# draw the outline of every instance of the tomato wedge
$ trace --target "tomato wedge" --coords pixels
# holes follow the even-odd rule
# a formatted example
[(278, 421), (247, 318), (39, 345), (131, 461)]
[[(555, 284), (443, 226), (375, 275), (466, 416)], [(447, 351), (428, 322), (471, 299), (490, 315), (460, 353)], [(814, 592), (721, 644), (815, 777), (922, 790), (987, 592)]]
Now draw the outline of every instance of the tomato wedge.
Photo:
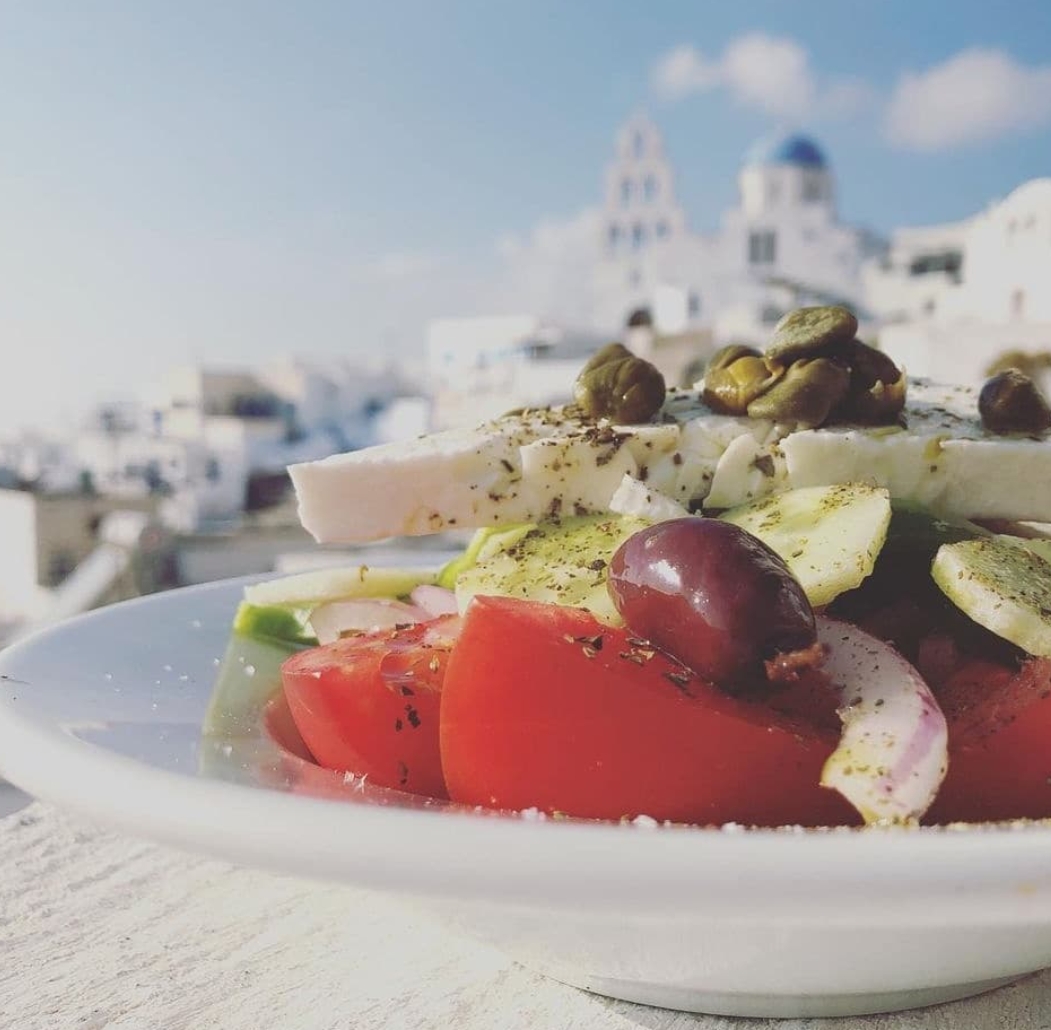
[(551, 813), (607, 819), (641, 816), (699, 824), (818, 825), (857, 824), (858, 816), (842, 797), (819, 786), (822, 765), (838, 741), (838, 731), (760, 704), (732, 698), (626, 632), (603, 625), (585, 611), (510, 598), (476, 597), (465, 612), (461, 632), (447, 666), (442, 698), (441, 755), (449, 795), (457, 802), (507, 809), (535, 808)]
[(1017, 671), (991, 661), (972, 659), (954, 672), (936, 693), (949, 726), (949, 766), (946, 778), (924, 822), (984, 821), (1051, 817), (1051, 658), (1030, 659)]
[(370, 783), (434, 797), (447, 798), (439, 751), (439, 718), (442, 681), (460, 619), (446, 615), (428, 622), (346, 638), (293, 655), (282, 665), (282, 681), (291, 716), (311, 755), (321, 766), (368, 777)]

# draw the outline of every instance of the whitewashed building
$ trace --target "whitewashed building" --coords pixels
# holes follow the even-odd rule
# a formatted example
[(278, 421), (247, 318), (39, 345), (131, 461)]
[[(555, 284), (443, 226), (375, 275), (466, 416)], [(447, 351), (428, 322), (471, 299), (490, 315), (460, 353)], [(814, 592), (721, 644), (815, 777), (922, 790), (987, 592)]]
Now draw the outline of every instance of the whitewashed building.
[(346, 361), (314, 362), (296, 358), (255, 369), (194, 365), (171, 369), (144, 397), (136, 412), (104, 410), (75, 441), (75, 458), (93, 489), (107, 495), (133, 497), (160, 496), (164, 523), (183, 533), (237, 522), (258, 495), (280, 491), (288, 464), (378, 442), (382, 435), (415, 430), (425, 422), (418, 404), (393, 412), (394, 401), (418, 392), (402, 370), (386, 365), (372, 369)]
[(962, 281), (963, 253), (969, 222), (963, 221), (937, 225), (899, 228), (892, 231), (888, 253), (864, 267), (862, 274), (866, 303), (884, 324), (897, 323), (929, 318), (937, 314), (947, 294), (953, 291)]
[(745, 156), (738, 174), (738, 203), (723, 214), (718, 229), (708, 233), (691, 228), (675, 193), (674, 177), (659, 130), (645, 115), (635, 115), (618, 133), (615, 158), (606, 171), (602, 255), (596, 270), (597, 324), (618, 329), (632, 309), (647, 307), (653, 311), (658, 332), (680, 332), (687, 328), (707, 327), (717, 338), (751, 336), (764, 343), (770, 327), (789, 308), (802, 303), (843, 302), (864, 313), (863, 266), (870, 258), (883, 252), (885, 243), (869, 231), (839, 222), (836, 204), (836, 182), (829, 161), (817, 143), (805, 135), (791, 134), (759, 141)]
[(535, 316), (511, 315), (504, 317), (476, 317), (436, 319), (428, 325), (427, 354), (432, 401), (430, 428), (439, 429), (475, 423), (497, 416), (513, 408), (563, 403), (571, 399), (573, 382), (582, 365), (608, 338), (592, 332), (580, 332)]
[(17, 628), (34, 625), (103, 603), (174, 585), (175, 575), (170, 540), (155, 516), (155, 505), (151, 499), (123, 500), (86, 493), (49, 493), (0, 489), (0, 644)]
[(1046, 368), (1051, 359), (1051, 177), (1030, 180), (963, 223), (895, 232), (891, 253), (900, 259), (873, 267), (866, 276), (873, 305), (882, 318), (880, 343), (913, 373), (973, 384), (983, 381), (991, 364), (1008, 352), (1029, 357)]

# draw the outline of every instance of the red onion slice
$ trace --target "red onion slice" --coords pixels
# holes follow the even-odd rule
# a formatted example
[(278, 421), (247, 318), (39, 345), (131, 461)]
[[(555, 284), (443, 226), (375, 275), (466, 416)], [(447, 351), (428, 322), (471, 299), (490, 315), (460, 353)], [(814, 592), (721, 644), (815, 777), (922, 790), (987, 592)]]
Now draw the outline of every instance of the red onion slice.
[(817, 616), (817, 639), (829, 649), (823, 670), (841, 692), (840, 715), (843, 725), (840, 743), (823, 767), (821, 785), (837, 790), (857, 809), (867, 824), (890, 824), (915, 823), (930, 806), (947, 771), (947, 722), (929, 688), (916, 669), (893, 648), (849, 623)]
[(351, 632), (368, 632), (428, 620), (432, 614), (420, 606), (392, 599), (353, 599), (326, 603), (319, 606), (311, 613), (309, 621), (320, 644), (330, 643)]
[(412, 603), (424, 609), (434, 616), (458, 613), (458, 607), (454, 591), (434, 584), (421, 584), (412, 590), (410, 597)]

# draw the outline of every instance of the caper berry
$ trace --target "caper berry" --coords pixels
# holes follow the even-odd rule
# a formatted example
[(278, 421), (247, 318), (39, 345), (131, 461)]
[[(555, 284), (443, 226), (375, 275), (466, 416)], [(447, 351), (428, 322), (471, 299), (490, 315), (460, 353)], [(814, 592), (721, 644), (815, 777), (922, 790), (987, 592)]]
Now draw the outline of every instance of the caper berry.
[(729, 344), (716, 351), (709, 360), (705, 369), (705, 374), (709, 375), (713, 372), (727, 367), (740, 358), (747, 357), (761, 357), (761, 352), (753, 347), (741, 344)]
[(842, 357), (850, 367), (850, 384), (848, 394), (834, 414), (839, 419), (870, 424), (885, 424), (894, 422), (904, 406), (906, 395), (906, 377), (893, 361), (883, 352), (855, 338), (846, 348)]
[(612, 343), (597, 351), (579, 373), (574, 384), (574, 399), (586, 417), (605, 418), (624, 424), (642, 423), (651, 419), (662, 406), (666, 395), (666, 388), (663, 376), (653, 364), (635, 356), (620, 343)]
[(850, 372), (844, 365), (826, 358), (817, 358), (809, 360), (797, 360), (790, 365), (781, 379), (748, 405), (747, 413), (750, 417), (781, 421), (795, 422), (807, 427), (818, 427), (826, 421), (830, 413), (846, 396), (850, 383)]
[(704, 381), (703, 400), (713, 411), (724, 414), (745, 415), (749, 404), (771, 386), (784, 371), (780, 368), (770, 369), (761, 356), (747, 354), (734, 360), (729, 364), (707, 372)]
[(839, 351), (853, 340), (858, 328), (857, 318), (851, 311), (841, 305), (801, 307), (788, 312), (777, 324), (765, 353), (770, 361), (787, 365), (801, 357), (828, 356)]
[(1000, 434), (1014, 433), (1039, 434), (1051, 428), (1051, 409), (1034, 381), (1016, 368), (1010, 368), (986, 380), (980, 392), (978, 406), (983, 426), (989, 431)]

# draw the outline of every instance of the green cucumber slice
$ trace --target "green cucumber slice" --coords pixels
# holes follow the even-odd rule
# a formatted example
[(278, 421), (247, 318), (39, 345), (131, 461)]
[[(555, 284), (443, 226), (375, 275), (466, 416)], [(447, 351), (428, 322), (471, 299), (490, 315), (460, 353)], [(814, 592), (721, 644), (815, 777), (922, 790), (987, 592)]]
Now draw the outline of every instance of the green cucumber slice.
[(264, 581), (246, 586), (243, 600), (258, 606), (274, 605), (311, 608), (323, 603), (360, 597), (401, 597), (409, 594), (418, 585), (435, 583), (437, 574), (433, 569), (358, 566), (324, 568)]
[(782, 557), (803, 588), (813, 607), (824, 607), (840, 594), (857, 587), (872, 571), (886, 538), (891, 519), (890, 496), (886, 489), (858, 483), (830, 486), (806, 487), (787, 490), (725, 511), (718, 517), (735, 524), (756, 536)]
[(490, 537), (475, 566), (459, 572), (455, 589), (459, 609), (463, 611), (471, 598), (477, 594), (516, 597), (587, 609), (599, 619), (609, 624), (622, 623), (607, 590), (607, 567), (614, 553), (625, 539), (651, 524), (650, 520), (629, 516), (605, 514), (573, 517), (543, 522), (511, 531), (504, 538)]
[(1051, 561), (1022, 538), (992, 536), (942, 545), (935, 556), (931, 570), (934, 581), (949, 600), (975, 622), (1033, 655), (1051, 656)]

